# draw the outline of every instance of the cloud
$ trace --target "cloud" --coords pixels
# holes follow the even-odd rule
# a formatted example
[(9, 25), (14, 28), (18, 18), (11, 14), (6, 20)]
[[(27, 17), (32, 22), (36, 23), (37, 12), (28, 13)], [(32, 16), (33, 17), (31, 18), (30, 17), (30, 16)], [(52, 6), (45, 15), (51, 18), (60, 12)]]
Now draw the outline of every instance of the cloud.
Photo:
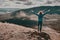
[[(0, 0), (0, 8), (21, 8), (19, 9), (23, 8), (24, 10), (24, 8), (28, 8), (40, 6), (60, 6), (60, 0)], [(27, 7), (27, 6), (28, 6), (29, 7)]]

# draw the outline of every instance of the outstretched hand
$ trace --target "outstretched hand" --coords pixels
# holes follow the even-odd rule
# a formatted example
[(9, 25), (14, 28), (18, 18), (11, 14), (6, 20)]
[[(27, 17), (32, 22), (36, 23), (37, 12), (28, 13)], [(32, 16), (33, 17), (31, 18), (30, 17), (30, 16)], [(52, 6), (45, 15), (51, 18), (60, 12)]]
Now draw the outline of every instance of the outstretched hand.
[(49, 14), (47, 13), (51, 10), (50, 9), (46, 11), (45, 11), (43, 15)]
[(50, 9), (45, 12), (43, 13), (46, 13), (50, 11)]
[(32, 10), (31, 11), (32, 13), (38, 16), (38, 14)]

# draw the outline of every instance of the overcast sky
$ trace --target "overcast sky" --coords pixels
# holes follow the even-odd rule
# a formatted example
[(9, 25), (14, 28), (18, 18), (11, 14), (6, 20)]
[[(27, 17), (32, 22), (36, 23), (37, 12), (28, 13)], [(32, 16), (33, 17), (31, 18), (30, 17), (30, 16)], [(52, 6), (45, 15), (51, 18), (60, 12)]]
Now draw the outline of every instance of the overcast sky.
[[(32, 7), (43, 6), (60, 6), (60, 0), (0, 0), (0, 8), (28, 8)], [(27, 6), (28, 6), (29, 7), (27, 7)]]

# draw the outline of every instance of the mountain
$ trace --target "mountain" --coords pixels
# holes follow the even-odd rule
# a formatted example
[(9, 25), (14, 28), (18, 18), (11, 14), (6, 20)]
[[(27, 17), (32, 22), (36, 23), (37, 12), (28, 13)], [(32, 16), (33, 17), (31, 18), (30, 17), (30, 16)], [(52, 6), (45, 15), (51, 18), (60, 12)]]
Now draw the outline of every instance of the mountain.
[[(41, 10), (45, 12), (46, 11), (50, 10), (49, 12), (47, 12), (47, 14), (60, 14), (60, 6), (41, 6), (41, 7), (27, 8), (27, 9), (19, 9), (19, 8), (0, 8), (0, 21), (1, 19), (10, 19), (10, 18), (14, 18), (15, 17), (21, 18), (21, 17), (28, 17), (29, 15), (33, 15), (33, 12), (35, 13), (38, 13), (39, 11), (41, 11)], [(33, 12), (32, 11), (33, 10)], [(23, 15), (23, 16), (22, 15)], [(24, 16), (25, 15), (25, 16)]]
[(10, 23), (12, 24), (6, 23), (1, 23), (0, 21), (0, 40), (38, 40), (39, 37), (39, 40), (42, 39), (40, 40), (45, 40), (41, 38), (49, 39), (50, 40), (50, 39), (53, 40), (60, 40), (60, 33), (58, 33), (54, 30), (48, 27), (43, 27), (43, 29), (41, 33), (38, 33), (37, 29), (29, 28), (28, 28), (24, 26), (17, 25)]

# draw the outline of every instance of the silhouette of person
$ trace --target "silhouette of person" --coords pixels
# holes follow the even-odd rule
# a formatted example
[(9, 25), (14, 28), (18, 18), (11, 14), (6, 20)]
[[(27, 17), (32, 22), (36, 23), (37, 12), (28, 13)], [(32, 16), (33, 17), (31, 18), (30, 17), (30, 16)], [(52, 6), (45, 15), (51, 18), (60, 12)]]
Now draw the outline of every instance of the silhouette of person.
[(38, 16), (38, 31), (42, 32), (41, 31), (42, 27), (43, 17), (44, 16), (41, 11)]
[(34, 14), (38, 16), (38, 31), (41, 32), (42, 28), (43, 16), (44, 16), (42, 12), (39, 12), (39, 14)]
[(48, 13), (47, 12), (51, 11), (49, 10), (43, 13), (43, 11), (40, 11), (39, 14), (33, 13), (38, 16), (38, 32), (41, 32), (42, 28), (43, 20), (44, 15)]

